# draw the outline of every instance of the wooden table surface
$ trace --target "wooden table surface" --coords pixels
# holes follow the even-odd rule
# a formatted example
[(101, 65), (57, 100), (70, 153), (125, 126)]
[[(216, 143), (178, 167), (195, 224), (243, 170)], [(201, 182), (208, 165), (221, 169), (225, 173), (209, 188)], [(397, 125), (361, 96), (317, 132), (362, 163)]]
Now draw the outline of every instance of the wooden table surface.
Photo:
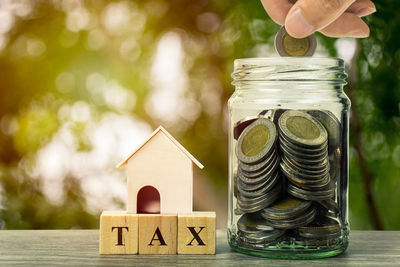
[(6, 266), (10, 265), (17, 266), (31, 265), (40, 266), (46, 265), (55, 266), (59, 265), (76, 266), (200, 266), (253, 266), (262, 264), (268, 266), (285, 266), (296, 265), (309, 266), (324, 265), (333, 267), (345, 265), (356, 266), (391, 266), (400, 265), (400, 231), (351, 231), (349, 249), (343, 254), (335, 257), (316, 260), (287, 260), (260, 258), (237, 253), (231, 250), (226, 240), (226, 231), (217, 230), (217, 255), (211, 255), (98, 255), (98, 246), (99, 230), (2, 230), (0, 234), (0, 266)]

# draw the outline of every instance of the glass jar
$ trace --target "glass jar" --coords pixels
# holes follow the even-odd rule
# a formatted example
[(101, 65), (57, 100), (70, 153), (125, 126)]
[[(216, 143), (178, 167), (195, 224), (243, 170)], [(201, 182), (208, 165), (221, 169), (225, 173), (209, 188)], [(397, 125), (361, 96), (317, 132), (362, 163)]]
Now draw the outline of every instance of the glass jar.
[(350, 101), (343, 91), (346, 77), (343, 60), (335, 58), (250, 58), (234, 60), (233, 83), (235, 91), (229, 100), (229, 194), (228, 239), (230, 245), (233, 249), (243, 253), (274, 258), (322, 258), (336, 255), (345, 251), (348, 245), (349, 230), (348, 215), (348, 134)]

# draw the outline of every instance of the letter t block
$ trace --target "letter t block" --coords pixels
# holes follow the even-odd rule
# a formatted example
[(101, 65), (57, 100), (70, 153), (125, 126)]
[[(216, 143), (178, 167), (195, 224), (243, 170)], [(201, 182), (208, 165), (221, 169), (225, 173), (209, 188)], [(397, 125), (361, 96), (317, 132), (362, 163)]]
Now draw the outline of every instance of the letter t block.
[(216, 212), (193, 212), (192, 214), (184, 215), (178, 215), (178, 254), (215, 254), (216, 232)]
[(126, 211), (103, 211), (100, 218), (100, 254), (138, 254), (138, 215), (134, 214), (127, 214)]

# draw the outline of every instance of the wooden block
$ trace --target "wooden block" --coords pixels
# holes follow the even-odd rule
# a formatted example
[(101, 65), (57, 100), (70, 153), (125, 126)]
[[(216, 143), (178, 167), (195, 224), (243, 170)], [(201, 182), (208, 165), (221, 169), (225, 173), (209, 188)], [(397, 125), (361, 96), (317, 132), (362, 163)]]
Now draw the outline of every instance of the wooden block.
[(192, 214), (186, 215), (178, 215), (178, 254), (215, 254), (216, 234), (216, 212), (193, 212)]
[(99, 246), (100, 254), (138, 254), (138, 215), (134, 214), (129, 214), (125, 211), (103, 211), (100, 218), (100, 242)]
[(177, 254), (177, 215), (153, 214), (139, 214), (139, 254)]

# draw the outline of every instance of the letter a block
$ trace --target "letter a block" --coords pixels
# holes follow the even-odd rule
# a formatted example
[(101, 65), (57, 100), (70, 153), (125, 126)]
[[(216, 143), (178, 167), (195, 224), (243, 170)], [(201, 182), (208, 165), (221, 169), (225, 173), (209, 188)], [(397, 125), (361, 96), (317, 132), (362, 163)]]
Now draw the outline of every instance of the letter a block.
[(194, 212), (189, 215), (178, 215), (178, 254), (215, 254), (216, 232), (216, 212)]
[(177, 215), (153, 214), (139, 214), (139, 254), (177, 254)]
[(138, 215), (134, 214), (127, 214), (126, 211), (103, 211), (100, 218), (100, 254), (138, 254)]

